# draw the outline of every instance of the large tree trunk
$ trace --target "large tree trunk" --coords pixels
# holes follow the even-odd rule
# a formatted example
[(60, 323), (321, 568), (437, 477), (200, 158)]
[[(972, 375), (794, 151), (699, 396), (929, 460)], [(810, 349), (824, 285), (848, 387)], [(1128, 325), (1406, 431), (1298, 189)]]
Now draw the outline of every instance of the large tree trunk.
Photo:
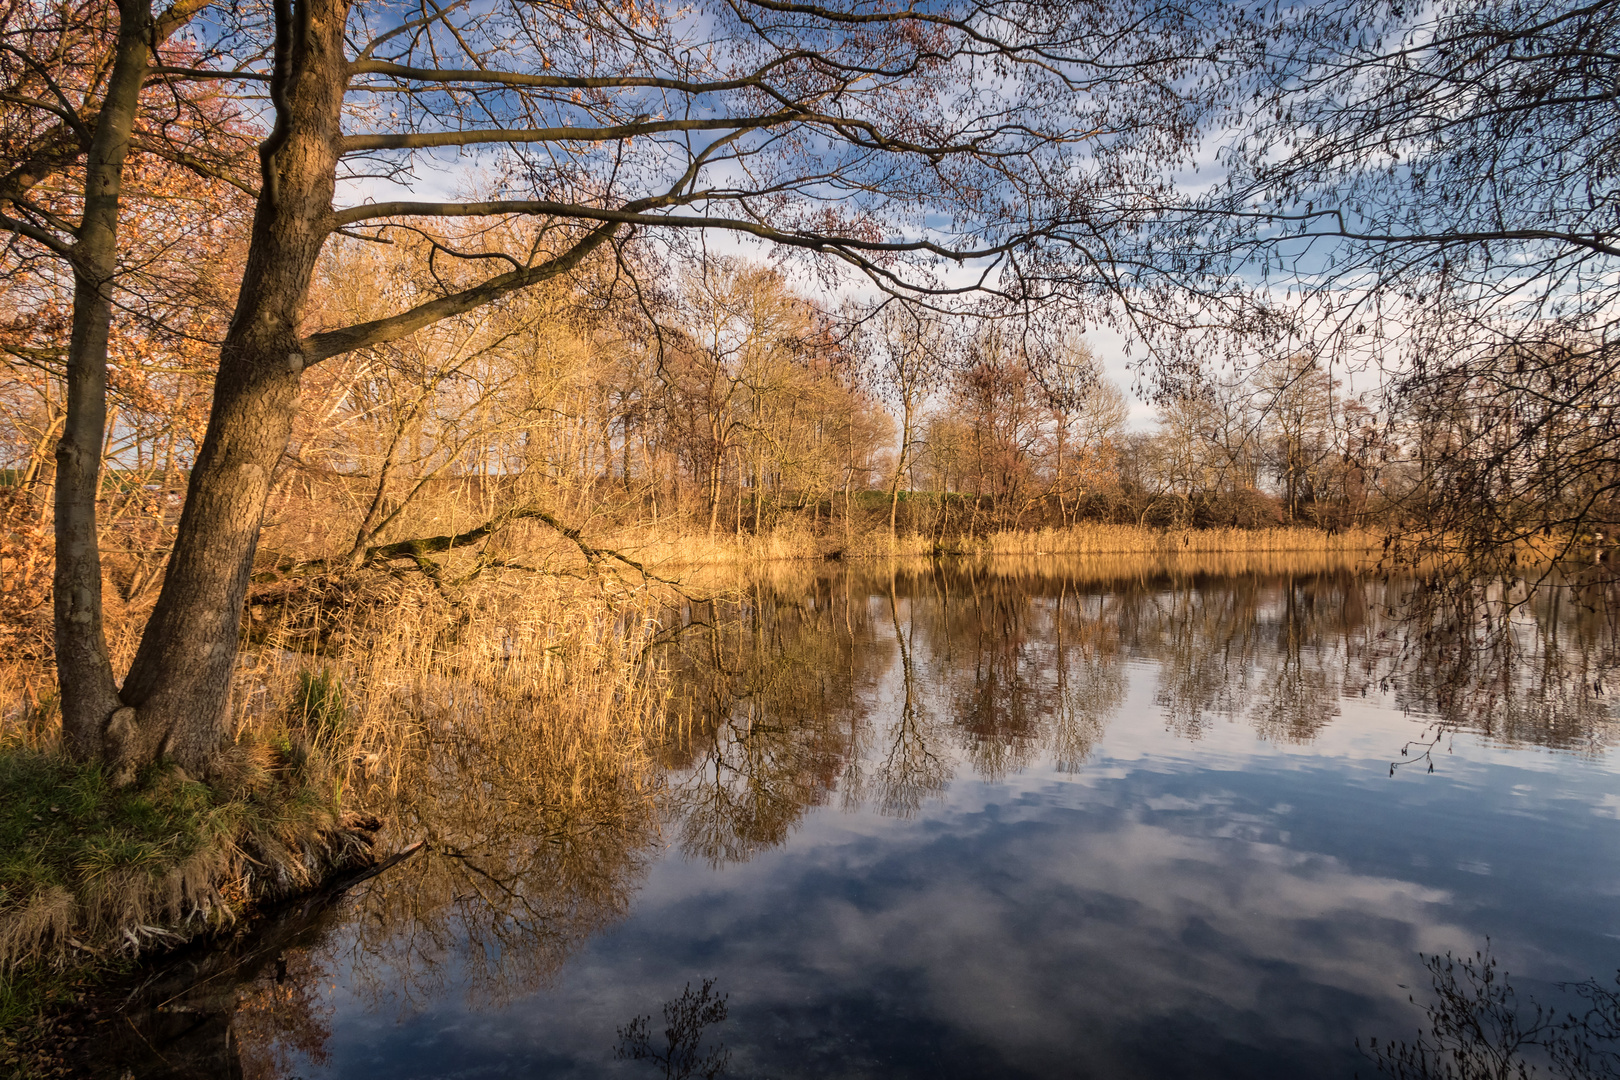
[(276, 80), (277, 126), (262, 149), (263, 179), (241, 294), (222, 350), (210, 420), (192, 475), (175, 545), (162, 590), (120, 697), (136, 711), (131, 731), (113, 756), (126, 769), (165, 754), (192, 773), (208, 774), (226, 737), (225, 722), (242, 612), (271, 477), (289, 441), (304, 360), (300, 350), (300, 326), (312, 274), (328, 231), (347, 71), (342, 39), (347, 0), (300, 0), (293, 15), (279, 5)]
[(120, 704), (103, 628), (101, 571), (96, 520), (96, 507), (106, 423), (107, 360), (118, 237), (122, 169), (129, 150), (141, 88), (148, 69), (153, 22), (147, 0), (121, 0), (119, 36), (113, 69), (87, 156), (84, 209), (73, 253), (75, 292), (66, 375), (67, 403), (63, 435), (56, 448), (54, 613), (55, 647), (61, 696), (64, 747), (74, 758), (85, 761), (101, 753), (104, 729)]

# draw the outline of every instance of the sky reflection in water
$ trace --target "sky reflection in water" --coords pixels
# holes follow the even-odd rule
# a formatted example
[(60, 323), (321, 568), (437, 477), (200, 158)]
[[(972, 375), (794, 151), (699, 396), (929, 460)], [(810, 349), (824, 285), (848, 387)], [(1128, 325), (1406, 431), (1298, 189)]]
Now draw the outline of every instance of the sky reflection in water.
[[(730, 1014), (702, 1042), (730, 1049), (727, 1076), (1345, 1076), (1376, 1073), (1353, 1040), (1412, 1034), (1428, 982), (1419, 954), (1492, 946), (1519, 988), (1556, 996), (1552, 984), (1620, 969), (1620, 813), (1608, 699), (1592, 690), (1606, 638), (1566, 610), (1525, 616), (1519, 667), (1463, 687), (1443, 658), (1399, 660), (1388, 587), (1336, 573), (1087, 579), (1082, 571), (853, 572), (758, 583), (739, 606), (683, 613), (695, 626), (671, 645), (679, 711), (692, 718), (691, 736), (668, 751), (669, 784), (659, 829), (622, 837), (612, 881), (575, 889), (556, 866), (492, 886), (489, 895), (558, 892), (531, 909), (447, 887), (443, 903), (398, 906), (409, 880), (359, 891), (305, 948), (289, 952), (293, 1004), (269, 1005), (268, 975), (243, 989), (236, 1030), (249, 1074), (424, 1077), (661, 1075), (649, 1062), (615, 1058), (622, 1027), (644, 1013), (661, 1045), (661, 1005), (711, 977)], [(1425, 732), (1438, 709), (1462, 726), (1437, 747), (1433, 775), (1420, 763), (1389, 774), (1403, 744)]]

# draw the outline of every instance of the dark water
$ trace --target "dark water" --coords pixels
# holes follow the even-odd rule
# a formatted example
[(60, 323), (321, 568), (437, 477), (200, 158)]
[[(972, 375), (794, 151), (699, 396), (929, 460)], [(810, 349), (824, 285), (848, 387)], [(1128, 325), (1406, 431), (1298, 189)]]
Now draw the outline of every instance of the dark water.
[[(1490, 947), (1521, 997), (1558, 1003), (1562, 984), (1620, 969), (1620, 788), (1614, 751), (1620, 716), (1606, 685), (1614, 627), (1573, 593), (1537, 600), (1491, 632), (1411, 615), (1406, 587), (1335, 571), (1166, 574), (1051, 565), (850, 571), (755, 583), (737, 603), (693, 606), (673, 617), (665, 655), (683, 733), (662, 750), (656, 817), (528, 837), (521, 818), (469, 826), (463, 846), (441, 843), (170, 1004), (148, 1040), (117, 1052), (138, 1075), (215, 1068), (226, 1059), (249, 1076), (464, 1077), (724, 1075), (737, 1077), (910, 1076), (1276, 1077), (1377, 1075), (1355, 1041), (1413, 1037), (1431, 986), (1423, 955)], [(666, 1004), (692, 1056), (666, 1065), (634, 1054), (670, 1054)]]

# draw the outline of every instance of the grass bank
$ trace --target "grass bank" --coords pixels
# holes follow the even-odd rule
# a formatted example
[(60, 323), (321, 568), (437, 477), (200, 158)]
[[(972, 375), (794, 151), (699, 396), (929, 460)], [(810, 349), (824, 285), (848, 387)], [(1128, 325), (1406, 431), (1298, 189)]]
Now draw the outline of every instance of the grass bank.
[(261, 904), (310, 889), (334, 872), (370, 862), (377, 821), (346, 809), (319, 714), (301, 713), (295, 706), (275, 726), (242, 731), (208, 784), (162, 762), (146, 770), (133, 785), (114, 787), (99, 764), (72, 762), (57, 747), (53, 725), (6, 726), (0, 746), (0, 1025), (21, 1074), (48, 1072), (57, 1039), (42, 1017), (106, 976), (127, 968), (143, 955), (230, 927)]

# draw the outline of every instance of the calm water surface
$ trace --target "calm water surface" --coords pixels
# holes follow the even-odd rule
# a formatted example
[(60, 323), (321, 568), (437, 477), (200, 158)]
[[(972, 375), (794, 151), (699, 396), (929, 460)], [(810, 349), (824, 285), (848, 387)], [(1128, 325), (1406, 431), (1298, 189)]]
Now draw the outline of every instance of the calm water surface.
[[(664, 1005), (725, 995), (725, 1019), (691, 1018), (697, 1056), (732, 1077), (918, 1076), (1276, 1077), (1375, 1075), (1355, 1040), (1412, 1036), (1430, 983), (1422, 955), (1491, 947), (1521, 994), (1555, 1002), (1559, 984), (1620, 969), (1620, 788), (1612, 745), (1620, 719), (1604, 684), (1611, 627), (1569, 598), (1521, 612), (1507, 652), (1480, 654), (1401, 620), (1402, 586), (1340, 572), (1169, 573), (1033, 563), (1025, 566), (837, 570), (751, 585), (739, 601), (672, 612), (664, 651), (682, 734), (662, 751), (657, 815), (635, 826), (526, 837), (522, 819), (478, 824), (362, 887), (273, 952), (186, 998), (230, 1028), (224, 1040), (248, 1076), (365, 1077), (661, 1076), (666, 1068), (632, 1052), (666, 1050)], [(136, 1074), (163, 1070), (128, 1050)]]

